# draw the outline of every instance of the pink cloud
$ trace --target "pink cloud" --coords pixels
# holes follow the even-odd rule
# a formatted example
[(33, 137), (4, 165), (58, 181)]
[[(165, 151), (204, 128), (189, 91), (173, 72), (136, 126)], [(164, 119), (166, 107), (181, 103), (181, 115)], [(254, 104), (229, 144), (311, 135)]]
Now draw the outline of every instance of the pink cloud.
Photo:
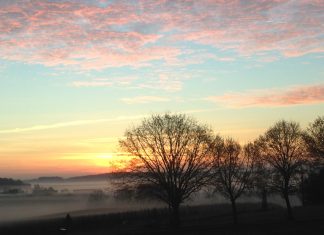
[(231, 49), (243, 55), (251, 55), (260, 52), (266, 52), (273, 51), (278, 52), (287, 57), (301, 56), (308, 53), (319, 53), (324, 51), (323, 33), (324, 29), (323, 21), (324, 1), (300, 1), (275, 0), (271, 1), (201, 1), (195, 5), (193, 2), (192, 11), (180, 15), (181, 19), (175, 18), (174, 22), (169, 24), (169, 28), (178, 28), (179, 34), (173, 36), (175, 40), (186, 40), (194, 42), (213, 46), (220, 49)]
[[(108, 48), (103, 48), (99, 51), (92, 50), (83, 52), (74, 56), (77, 58), (81, 58), (86, 59), (81, 63), (81, 68), (86, 69), (96, 69), (100, 70), (109, 67), (118, 67), (130, 65), (138, 67), (147, 65), (149, 61), (159, 60), (163, 60), (167, 62), (174, 60), (177, 55), (180, 54), (180, 50), (176, 48), (168, 47), (153, 47), (147, 48), (139, 49), (135, 51), (126, 53), (110, 52)], [(86, 58), (94, 58), (88, 60)]]
[(47, 0), (36, 0), (32, 1), (8, 1), (0, 2), (0, 58), (10, 60), (21, 61), (25, 63), (39, 63), (47, 66), (70, 65), (83, 69), (103, 69), (108, 67), (125, 66), (140, 66), (149, 64), (153, 60), (163, 60), (168, 63), (181, 64), (178, 57), (184, 52), (175, 46), (174, 42), (191, 41), (196, 43), (209, 45), (222, 50), (233, 50), (242, 55), (252, 55), (261, 52), (277, 52), (286, 57), (294, 57), (312, 53), (324, 52), (324, 42), (323, 38), (324, 26), (324, 2), (320, 0), (311, 1), (307, 0), (294, 1), (284, 0), (241, 1), (235, 0), (203, 0), (199, 1), (189, 0), (168, 0), (148, 1), (144, 0), (130, 1), (61, 1), (55, 2)]
[(317, 84), (319, 85), (299, 86), (289, 88), (285, 90), (281, 89), (265, 90), (255, 90), (246, 92), (236, 93), (228, 93), (221, 96), (212, 96), (205, 98), (205, 100), (217, 103), (223, 104), (223, 105), (237, 108), (244, 107), (274, 107), (281, 106), (300, 105), (304, 105), (320, 103), (324, 103), (324, 84)]
[(178, 55), (179, 51), (177, 48), (173, 48), (162, 46), (151, 45), (159, 39), (161, 35), (150, 33), (142, 33), (138, 31), (131, 30), (115, 29), (117, 27), (127, 27), (125, 25), (139, 19), (135, 13), (135, 9), (131, 9), (127, 4), (120, 3), (116, 3), (104, 8), (97, 6), (71, 2), (57, 3), (46, 1), (26, 1), (18, 4), (13, 2), (1, 7), (0, 12), (0, 57), (4, 59), (20, 61), (27, 63), (40, 63), (47, 66), (68, 65), (75, 65), (85, 69), (100, 69), (108, 67), (123, 66), (127, 65), (132, 66), (137, 66), (148, 61), (160, 59), (167, 61)]

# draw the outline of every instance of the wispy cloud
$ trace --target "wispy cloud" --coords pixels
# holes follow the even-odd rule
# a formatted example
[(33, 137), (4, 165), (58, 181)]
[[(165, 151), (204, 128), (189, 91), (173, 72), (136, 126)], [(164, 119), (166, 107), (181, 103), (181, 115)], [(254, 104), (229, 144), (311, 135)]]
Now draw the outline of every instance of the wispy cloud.
[(113, 85), (113, 83), (112, 82), (98, 81), (74, 81), (72, 84), (72, 86), (79, 87), (109, 87)]
[(150, 73), (143, 77), (145, 78), (140, 78), (137, 76), (122, 77), (100, 78), (96, 78), (88, 80), (84, 80), (74, 81), (68, 84), (73, 87), (115, 87), (133, 89), (141, 89), (158, 90), (162, 90), (168, 92), (176, 92), (182, 90), (184, 80), (189, 79), (187, 74), (172, 72), (174, 73), (162, 73), (156, 72), (158, 73)]
[(121, 101), (127, 104), (140, 104), (156, 102), (166, 102), (170, 101), (170, 99), (165, 97), (153, 96), (136, 96), (138, 97), (126, 98), (122, 98)]
[(73, 121), (56, 123), (48, 124), (38, 125), (27, 127), (18, 128), (10, 129), (6, 129), (0, 130), (0, 134), (6, 134), (17, 133), (34, 131), (38, 131), (52, 129), (68, 127), (84, 125), (107, 122), (122, 121), (140, 119), (145, 117), (148, 115), (137, 115), (133, 116), (121, 116), (113, 118), (99, 119), (81, 120), (77, 120)]
[(75, 87), (117, 87), (123, 87), (127, 86), (129, 87), (134, 86), (133, 82), (137, 80), (139, 78), (136, 76), (121, 76), (115, 77), (117, 76), (113, 76), (111, 77), (99, 77), (87, 80), (79, 80), (69, 83), (70, 86)]
[(237, 93), (228, 93), (221, 96), (212, 96), (205, 98), (205, 100), (225, 105), (226, 106), (238, 108), (251, 107), (271, 107), (286, 106), (303, 104), (303, 105), (320, 103), (324, 103), (324, 84), (316, 84), (318, 85), (297, 86), (285, 89), (259, 90), (254, 90), (245, 92)]
[[(10, 129), (4, 129), (0, 130), (0, 134), (10, 134), (27, 132), (47, 130), (52, 129), (70, 127), (76, 126), (89, 125), (99, 123), (110, 122), (125, 121), (142, 119), (151, 115), (149, 114), (145, 114), (141, 115), (121, 116), (111, 118), (96, 119), (82, 120), (77, 120), (66, 122), (61, 122), (57, 123), (47, 124), (36, 125), (28, 127), (22, 127)], [(132, 99), (140, 102), (165, 102), (170, 100), (168, 98), (158, 97), (153, 97), (147, 96), (149, 97), (136, 97)], [(194, 110), (185, 110), (181, 113), (196, 113), (212, 111), (211, 109), (198, 109)], [(116, 137), (112, 137), (108, 138), (101, 138), (102, 141), (103, 139), (106, 143), (112, 140), (116, 139)], [(128, 102), (126, 97), (124, 102)], [(97, 141), (97, 139), (92, 139), (92, 141)]]
[[(176, 77), (174, 76), (176, 75), (171, 76), (170, 74), (162, 73), (161, 73), (157, 76), (158, 78), (157, 80), (156, 78), (149, 81), (146, 81), (138, 85), (139, 88), (144, 88), (158, 90), (163, 90), (169, 92), (174, 92), (179, 91), (181, 90), (183, 85), (183, 81)], [(186, 76), (182, 74), (180, 77), (184, 77)]]

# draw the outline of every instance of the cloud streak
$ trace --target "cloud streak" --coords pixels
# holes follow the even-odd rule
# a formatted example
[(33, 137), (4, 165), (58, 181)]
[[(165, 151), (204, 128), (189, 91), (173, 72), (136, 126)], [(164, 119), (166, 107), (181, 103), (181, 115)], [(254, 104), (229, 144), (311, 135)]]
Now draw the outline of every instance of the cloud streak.
[(301, 86), (296, 86), (285, 90), (281, 89), (265, 90), (256, 90), (239, 93), (228, 93), (221, 96), (211, 96), (204, 99), (211, 102), (222, 104), (226, 106), (237, 108), (254, 107), (276, 107), (296, 105), (306, 105), (311, 104), (324, 103), (324, 84), (317, 84), (319, 85)]
[(72, 86), (77, 87), (110, 87), (114, 84), (112, 82), (102, 81), (76, 81), (72, 83)]
[(60, 128), (78, 126), (83, 125), (87, 125), (106, 122), (125, 121), (129, 120), (140, 119), (145, 117), (148, 115), (138, 115), (134, 116), (121, 116), (114, 118), (99, 119), (83, 120), (78, 120), (67, 122), (54, 123), (52, 124), (37, 125), (29, 127), (17, 128), (0, 130), (0, 134), (9, 134), (26, 132), (37, 131), (53, 129)]
[(170, 101), (170, 99), (165, 97), (153, 96), (136, 96), (138, 97), (126, 98), (122, 98), (121, 101), (127, 104), (143, 104), (155, 102), (166, 102)]
[[(9, 129), (4, 129), (0, 130), (0, 134), (9, 134), (20, 133), (45, 130), (61, 128), (77, 126), (88, 125), (99, 123), (108, 122), (126, 121), (147, 118), (151, 114), (144, 114), (142, 115), (120, 116), (113, 118), (94, 119), (84, 120), (78, 120), (66, 122), (62, 122), (49, 124), (40, 125), (36, 125), (28, 127), (17, 128)], [(136, 97), (132, 99), (141, 102), (148, 102), (152, 101), (163, 102), (169, 101), (169, 98), (147, 96), (145, 97)], [(216, 109), (197, 109), (193, 110), (185, 110), (181, 112), (189, 114), (194, 113), (208, 112)], [(106, 144), (108, 140), (116, 138), (115, 136), (110, 138), (101, 138), (102, 142), (104, 139)], [(96, 142), (98, 140), (93, 138), (90, 142), (92, 141)], [(127, 104), (127, 98), (125, 98), (126, 102)]]

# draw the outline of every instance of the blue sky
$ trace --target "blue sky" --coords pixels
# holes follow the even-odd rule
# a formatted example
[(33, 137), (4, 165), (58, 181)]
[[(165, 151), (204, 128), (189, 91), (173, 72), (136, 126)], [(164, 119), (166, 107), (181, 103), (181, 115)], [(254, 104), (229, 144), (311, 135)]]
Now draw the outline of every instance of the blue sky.
[(124, 161), (117, 144), (127, 127), (136, 124), (144, 117), (153, 113), (174, 112), (186, 113), (211, 126), (217, 133), (232, 136), (243, 144), (255, 138), (279, 119), (297, 120), (304, 127), (318, 116), (324, 113), (324, 2), (303, 0), (237, 1), (208, 0), (198, 1), (187, 0), (171, 1), (166, 0), (152, 1), (33, 1), (0, 1), (0, 176), (10, 176), (25, 177), (43, 174), (54, 174), (71, 175), (102, 172), (113, 169), (117, 163)]

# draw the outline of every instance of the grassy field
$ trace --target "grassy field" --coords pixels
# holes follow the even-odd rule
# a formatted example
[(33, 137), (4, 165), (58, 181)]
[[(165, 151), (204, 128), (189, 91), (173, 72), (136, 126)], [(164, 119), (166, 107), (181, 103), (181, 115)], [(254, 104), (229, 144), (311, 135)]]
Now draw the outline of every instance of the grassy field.
[(89, 235), (114, 234), (126, 235), (135, 234), (220, 234), (305, 234), (324, 234), (324, 206), (316, 206), (298, 207), (294, 208), (295, 219), (292, 221), (287, 221), (285, 210), (280, 207), (272, 205), (268, 211), (259, 211), (259, 204), (248, 204), (246, 203), (238, 205), (239, 215), (239, 225), (233, 226), (230, 206), (226, 204), (216, 205), (206, 205), (186, 207), (181, 207), (181, 226), (177, 229), (170, 228), (167, 210), (159, 209), (98, 215), (73, 217), (69, 223), (71, 228), (68, 232), (61, 229), (66, 227), (67, 223), (65, 218), (42, 219), (35, 221), (27, 221), (0, 225), (0, 235), (31, 234), (43, 234), (47, 235), (54, 234)]

